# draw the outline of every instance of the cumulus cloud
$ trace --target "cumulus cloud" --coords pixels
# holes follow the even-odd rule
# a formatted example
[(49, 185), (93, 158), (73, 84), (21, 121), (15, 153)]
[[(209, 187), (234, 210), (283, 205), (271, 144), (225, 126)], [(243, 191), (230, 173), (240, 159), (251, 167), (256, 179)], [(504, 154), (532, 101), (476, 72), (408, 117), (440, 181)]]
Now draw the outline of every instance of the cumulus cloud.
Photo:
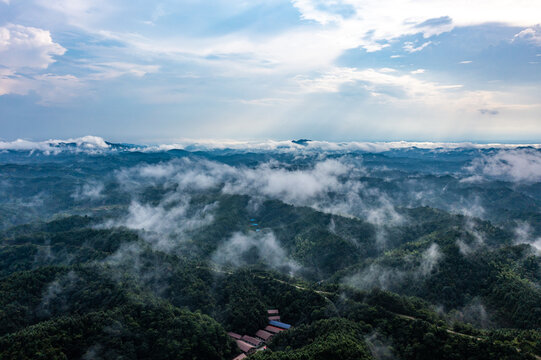
[(0, 96), (8, 94), (26, 95), (33, 91), (40, 95), (42, 104), (57, 101), (65, 101), (71, 97), (74, 91), (79, 85), (78, 79), (71, 75), (44, 74), (38, 72), (47, 68), (56, 61), (55, 57), (63, 55), (67, 50), (52, 39), (50, 31), (38, 28), (14, 24), (8, 24), (0, 27)]
[(228, 239), (220, 244), (212, 256), (212, 260), (216, 263), (223, 266), (241, 266), (261, 262), (275, 269), (293, 273), (300, 269), (300, 265), (293, 260), (288, 258), (286, 251), (284, 250), (275, 236), (273, 232), (265, 232), (261, 233), (255, 232), (246, 233), (235, 233)]
[(53, 57), (63, 55), (66, 51), (66, 49), (53, 41), (49, 31), (33, 27), (29, 27), (13, 24), (8, 24), (0, 28), (0, 65), (12, 69), (18, 69), (27, 67), (31, 68), (44, 69), (56, 60)]
[(474, 159), (466, 169), (474, 174), (479, 174), (491, 178), (497, 178), (505, 180), (520, 182), (536, 182), (541, 181), (541, 154), (538, 150), (532, 149), (517, 149), (513, 150), (502, 150)]
[[(12, 94), (25, 95), (35, 91), (41, 98), (39, 103), (43, 105), (63, 103), (70, 101), (73, 97), (78, 95), (89, 81), (104, 80), (126, 75), (141, 77), (149, 73), (154, 73), (159, 70), (159, 66), (118, 61), (108, 62), (98, 62), (88, 63), (81, 61), (81, 66), (89, 69), (93, 72), (83, 77), (68, 74), (46, 73), (40, 72), (56, 61), (56, 57), (64, 55), (67, 49), (52, 40), (50, 31), (38, 28), (14, 24), (8, 24), (0, 28), (0, 95)], [(71, 1), (65, 7), (73, 5)]]

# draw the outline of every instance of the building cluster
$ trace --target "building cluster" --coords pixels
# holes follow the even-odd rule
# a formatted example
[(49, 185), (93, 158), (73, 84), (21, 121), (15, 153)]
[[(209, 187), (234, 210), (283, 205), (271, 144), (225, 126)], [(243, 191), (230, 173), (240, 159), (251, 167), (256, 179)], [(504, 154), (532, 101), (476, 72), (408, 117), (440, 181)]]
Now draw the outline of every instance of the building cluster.
[(278, 310), (273, 309), (267, 311), (269, 323), (265, 328), (257, 331), (254, 336), (244, 335), (240, 335), (233, 332), (229, 332), (228, 335), (235, 340), (239, 348), (243, 353), (233, 359), (234, 360), (241, 360), (254, 353), (254, 352), (267, 349), (267, 345), (275, 334), (277, 334), (282, 331), (285, 331), (291, 328), (291, 325), (281, 322), (280, 315)]

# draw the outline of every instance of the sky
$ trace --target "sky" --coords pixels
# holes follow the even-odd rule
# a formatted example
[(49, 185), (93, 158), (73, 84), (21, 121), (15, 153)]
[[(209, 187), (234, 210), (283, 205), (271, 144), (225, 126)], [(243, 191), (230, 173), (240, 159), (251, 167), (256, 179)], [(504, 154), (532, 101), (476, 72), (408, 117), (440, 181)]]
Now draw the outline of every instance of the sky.
[(209, 0), (205, 1), (77, 0), (0, 0), (0, 140), (61, 138), (94, 135), (113, 141), (144, 143), (164, 143), (187, 139), (282, 139), (303, 138), (334, 141), (460, 141), (541, 142), (541, 2), (537, 0), (297, 0)]

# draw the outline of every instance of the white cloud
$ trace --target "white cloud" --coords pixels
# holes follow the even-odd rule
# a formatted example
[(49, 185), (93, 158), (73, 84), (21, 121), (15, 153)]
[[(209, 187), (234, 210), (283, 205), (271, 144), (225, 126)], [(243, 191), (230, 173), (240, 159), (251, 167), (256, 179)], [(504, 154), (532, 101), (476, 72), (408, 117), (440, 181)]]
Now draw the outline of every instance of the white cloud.
[(26, 95), (32, 92), (37, 93), (40, 97), (39, 104), (44, 105), (67, 103), (75, 96), (77, 96), (84, 85), (80, 79), (72, 75), (57, 75), (48, 73), (37, 75), (23, 75), (8, 69), (0, 69), (0, 96), (8, 94)]
[[(79, 26), (92, 33), (128, 44), (130, 52), (166, 57), (179, 61), (195, 61), (211, 66), (219, 62), (221, 71), (243, 73), (250, 71), (294, 71), (316, 69), (331, 65), (344, 50), (361, 47), (369, 51), (377, 51), (388, 46), (390, 41), (405, 35), (423, 34), (425, 38), (452, 30), (453, 26), (462, 26), (495, 22), (518, 26), (530, 26), (539, 22), (535, 15), (539, 9), (539, 3), (534, 0), (522, 0), (521, 6), (509, 6), (504, 0), (494, 1), (482, 0), (472, 4), (465, 0), (454, 1), (444, 0), (436, 2), (412, 0), (390, 0), (382, 4), (378, 1), (339, 0), (328, 2), (317, 0), (292, 0), (292, 5), (300, 12), (302, 21), (285, 30), (261, 35), (239, 31), (234, 33), (194, 38), (180, 35), (176, 33), (140, 32), (136, 33), (128, 29), (122, 30), (117, 20), (124, 15), (123, 3), (101, 1), (89, 3), (81, 0), (68, 1), (64, 0), (43, 1), (39, 0), (39, 4), (47, 9), (65, 15), (72, 26)], [(148, 12), (164, 10), (141, 7), (138, 14), (136, 9), (129, 9), (141, 17), (140, 21), (148, 21)], [(232, 3), (228, 12), (232, 16), (247, 10), (245, 4)], [(420, 51), (431, 42), (427, 41), (419, 46), (406, 46), (407, 51)], [(346, 17), (333, 8), (351, 8)], [(218, 56), (220, 60), (208, 61), (210, 55)]]
[(420, 267), (420, 273), (425, 276), (431, 275), (430, 274), (441, 258), (442, 254), (437, 244), (433, 243), (428, 249), (423, 252)]
[[(211, 188), (229, 194), (248, 195), (256, 199), (278, 199), (287, 203), (299, 206), (308, 206), (320, 211), (352, 217), (361, 217), (374, 224), (379, 225), (402, 222), (402, 218), (395, 210), (389, 198), (373, 189), (366, 188), (359, 179), (366, 171), (357, 161), (348, 162), (329, 159), (315, 162), (312, 167), (304, 169), (289, 169), (287, 165), (275, 162), (264, 163), (254, 168), (244, 167), (234, 167), (210, 161), (197, 161), (183, 159), (165, 164), (143, 166), (127, 171), (118, 172), (118, 181), (133, 194), (141, 183), (168, 184), (175, 187), (176, 191), (181, 193), (187, 190), (202, 190)], [(157, 210), (167, 207), (161, 205)], [(157, 218), (164, 218), (163, 213)]]
[(143, 203), (133, 200), (128, 209), (128, 214), (123, 218), (119, 220), (113, 220), (101, 225), (107, 227), (111, 227), (124, 226), (131, 229), (138, 230), (141, 236), (150, 244), (156, 248), (169, 251), (182, 244), (186, 239), (186, 234), (196, 229), (212, 223), (214, 219), (213, 214), (216, 204), (214, 203), (206, 205), (200, 208), (195, 208), (191, 206), (191, 200), (190, 196), (177, 192), (171, 192), (156, 205)]
[[(408, 149), (415, 148), (445, 151), (459, 148), (470, 149), (504, 149), (511, 150), (523, 147), (541, 148), (541, 144), (527, 143), (522, 144), (454, 142), (410, 142), (406, 141), (388, 142), (346, 142), (310, 141), (305, 145), (300, 145), (288, 140), (260, 140), (252, 141), (217, 139), (179, 139), (177, 143), (136, 147), (125, 151), (142, 151), (146, 152), (167, 151), (177, 149), (185, 149), (193, 151), (202, 151), (226, 149), (255, 152), (270, 151), (289, 153), (297, 153), (301, 156), (308, 154), (323, 153), (345, 153), (353, 151), (364, 151), (374, 153), (389, 151), (395, 149)], [(74, 148), (62, 147), (62, 144), (73, 143), (77, 144), (76, 151), (87, 151), (106, 150), (111, 148), (103, 138), (95, 136), (86, 136), (82, 138), (57, 140), (33, 141), (20, 139), (12, 141), (0, 141), (0, 150), (19, 150), (42, 151), (53, 153), (63, 151), (72, 151)], [(150, 178), (161, 179), (175, 176), (178, 167), (172, 163), (167, 164), (142, 166), (137, 168), (137, 176), (144, 178)], [(180, 183), (187, 186), (197, 186), (202, 183), (204, 188), (216, 186), (220, 180), (211, 175), (199, 176), (203, 175), (195, 170)], [(135, 175), (131, 172), (122, 175), (124, 181)], [(463, 180), (464, 181), (479, 181), (483, 178), (477, 176), (473, 179)]]
[(339, 15), (333, 14), (319, 8), (318, 6), (320, 2), (311, 0), (291, 0), (292, 4), (301, 11), (301, 18), (305, 20), (313, 20), (319, 23), (324, 25), (341, 21), (342, 17)]
[(26, 27), (21, 25), (9, 24), (4, 26), (0, 27), (0, 65), (10, 69), (33, 68), (42, 69), (46, 68), (55, 61), (54, 57), (62, 55), (66, 52), (66, 49), (53, 41), (49, 31), (33, 27)]
[(425, 0), (388, 0), (383, 3), (375, 0), (349, 0), (335, 1), (339, 4), (351, 6), (355, 11), (355, 15), (346, 18), (319, 9), (317, 0), (292, 1), (299, 10), (304, 18), (316, 21), (324, 25), (341, 27), (336, 32), (347, 28), (359, 35), (358, 46), (365, 46), (368, 42), (360, 40), (368, 35), (372, 44), (379, 41), (387, 41), (401, 36), (422, 33), (425, 38), (452, 30), (453, 26), (463, 26), (495, 22), (518, 26), (530, 26), (539, 22), (537, 15), (540, 9), (539, 1), (531, 0), (522, 0), (519, 7), (504, 0), (493, 1), (483, 0), (472, 3), (466, 0), (441, 0), (436, 2)]
[(137, 77), (142, 77), (150, 73), (157, 73), (161, 67), (157, 65), (146, 65), (124, 62), (103, 62), (101, 63), (90, 63), (83, 65), (96, 72), (87, 77), (86, 79), (93, 80), (99, 80), (110, 79), (126, 75), (131, 75)]
[(53, 14), (56, 13), (61, 15), (61, 18), (57, 20), (64, 22), (72, 26), (76, 26), (90, 30), (91, 26), (95, 26), (99, 24), (99, 21), (105, 19), (116, 12), (119, 17), (123, 16), (123, 12), (122, 12), (118, 1), (113, 1), (95, 0), (91, 1), (81, 0), (35, 0), (35, 3), (45, 11), (52, 11)]
[(88, 183), (84, 184), (76, 189), (72, 195), (73, 198), (77, 201), (81, 201), (96, 200), (104, 198), (103, 190), (105, 189), (104, 183), (98, 182), (93, 181)]
[[(90, 151), (90, 152), (103, 150), (110, 147), (103, 138), (94, 136), (87, 136), (83, 137), (63, 140), (54, 139), (38, 142), (31, 141), (22, 139), (18, 139), (14, 141), (6, 142), (0, 141), (0, 150), (16, 150), (37, 151), (41, 151), (47, 154), (55, 154), (61, 151), (72, 151), (76, 152), (81, 151)], [(62, 145), (71, 143), (75, 144), (76, 148), (62, 146)]]
[(442, 85), (431, 82), (423, 81), (409, 75), (392, 74), (387, 71), (378, 70), (374, 69), (360, 70), (353, 68), (339, 68), (337, 67), (315, 79), (305, 79), (299, 78), (298, 81), (302, 88), (308, 92), (338, 92), (341, 86), (348, 83), (361, 82), (368, 91), (379, 93), (382, 88), (387, 87), (395, 87), (401, 89), (409, 97), (418, 97), (422, 95), (429, 96), (435, 96), (444, 91), (461, 88), (461, 85)]
[(470, 60), (463, 60), (465, 61), (460, 61), (460, 64), (469, 64), (473, 62)]
[[(286, 252), (282, 247), (272, 232), (259, 233), (252, 232), (248, 234), (236, 233), (224, 242), (220, 244), (212, 256), (213, 261), (220, 265), (241, 266), (248, 263), (245, 257), (248, 252), (255, 250), (260, 261), (276, 269), (286, 270), (292, 273), (300, 269), (300, 265), (288, 257)], [(249, 259), (253, 261), (256, 259)]]
[(541, 25), (536, 25), (538, 26), (530, 27), (521, 31), (515, 35), (513, 40), (521, 39), (541, 46)]
[(514, 230), (515, 236), (515, 243), (520, 244), (528, 244), (536, 249), (537, 253), (541, 255), (541, 238), (537, 237), (537, 239), (533, 234), (533, 229), (529, 223), (523, 222), (519, 222)]
[(365, 290), (368, 290), (374, 288), (389, 289), (393, 289), (399, 284), (403, 283), (408, 274), (404, 271), (384, 266), (374, 262), (373, 264), (354, 274), (346, 277), (342, 280), (345, 284)]
[(0, 27), (0, 95), (13, 94), (26, 95), (33, 91), (41, 97), (40, 103), (45, 105), (51, 103), (66, 102), (73, 97), (82, 86), (80, 79), (72, 75), (61, 75), (41, 72), (55, 62), (55, 57), (63, 55), (66, 51), (64, 47), (54, 42), (49, 31), (33, 27), (11, 24)]
[(414, 74), (422, 74), (426, 72), (426, 70), (424, 69), (419, 69), (412, 71), (409, 73)]
[(474, 174), (479, 174), (488, 177), (500, 178), (506, 180), (524, 182), (536, 182), (541, 181), (541, 154), (538, 150), (528, 149), (518, 149), (514, 150), (502, 150), (490, 155), (475, 159), (467, 169)]
[[(46, 14), (44, 18), (52, 18), (59, 31), (77, 27), (91, 34), (94, 41), (106, 39), (122, 44), (117, 48), (107, 47), (108, 56), (92, 63), (77, 64), (96, 72), (88, 77), (78, 76), (80, 82), (86, 83), (90, 80), (105, 80), (124, 75), (140, 77), (157, 72), (159, 68), (151, 63), (171, 63), (193, 66), (201, 70), (202, 76), (246, 79), (255, 74), (279, 79), (268, 93), (262, 94), (255, 100), (243, 99), (235, 101), (254, 109), (258, 105), (286, 109), (303, 106), (292, 101), (284, 105), (285, 99), (299, 99), (295, 85), (300, 73), (303, 80), (313, 73), (329, 73), (338, 58), (344, 51), (361, 47), (368, 51), (378, 51), (402, 36), (420, 34), (428, 40), (405, 44), (404, 49), (409, 52), (423, 51), (433, 40), (429, 37), (451, 30), (455, 27), (495, 22), (516, 26), (529, 27), (538, 22), (535, 15), (540, 5), (536, 0), (522, 0), (519, 6), (512, 6), (503, 0), (492, 1), (482, 0), (472, 4), (465, 0), (432, 2), (425, 0), (389, 0), (383, 3), (373, 0), (335, 0), (331, 1), (311, 0), (292, 0), (291, 5), (300, 12), (301, 20), (279, 30), (260, 33), (244, 29), (202, 36), (190, 35), (173, 27), (160, 28), (159, 19), (164, 13), (174, 13), (175, 6), (168, 4), (129, 6), (124, 1), (34, 0)], [(161, 87), (137, 87), (137, 95), (145, 101), (175, 103), (186, 99), (187, 95), (167, 89)], [(220, 1), (220, 5), (229, 4), (227, 15), (233, 17), (247, 10), (246, 3)], [(0, 85), (2, 93), (15, 88), (14, 79), (9, 79), (10, 85)], [(152, 27), (132, 27), (150, 19), (157, 24)], [(128, 10), (133, 22), (123, 20)], [(91, 52), (100, 47), (92, 44), (87, 47)], [(335, 10), (348, 8), (347, 15)], [(261, 0), (252, 6), (269, 3)], [(76, 93), (71, 87), (66, 93)], [(375, 97), (381, 94), (377, 91), (373, 91)], [(29, 93), (18, 89), (18, 93)], [(338, 88), (330, 84), (332, 89)]]
[(416, 44), (412, 42), (405, 42), (403, 48), (406, 52), (411, 53), (418, 52), (422, 50), (431, 44), (432, 44), (432, 41), (428, 41), (418, 46), (416, 46)]
[(227, 183), (224, 188), (224, 192), (229, 193), (244, 193), (247, 191), (255, 194), (259, 194), (275, 198), (279, 198), (288, 203), (303, 204), (307, 204), (314, 199), (340, 187), (339, 177), (353, 170), (352, 168), (336, 160), (327, 160), (322, 162), (317, 163), (313, 169), (306, 170), (292, 171), (282, 168), (273, 167), (272, 164), (266, 164), (254, 170), (249, 168), (241, 170), (241, 173), (234, 182)]

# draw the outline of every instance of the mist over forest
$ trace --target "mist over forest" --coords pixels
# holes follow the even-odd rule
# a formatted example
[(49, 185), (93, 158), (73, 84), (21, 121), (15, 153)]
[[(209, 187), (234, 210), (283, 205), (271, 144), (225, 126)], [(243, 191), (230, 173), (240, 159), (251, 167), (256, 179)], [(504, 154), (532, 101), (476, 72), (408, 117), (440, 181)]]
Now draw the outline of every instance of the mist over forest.
[(70, 359), (151, 358), (232, 359), (242, 353), (226, 332), (252, 335), (267, 325), (267, 309), (278, 309), (282, 320), (293, 327), (273, 337), (266, 345), (267, 349), (248, 356), (257, 359), (531, 359), (541, 356), (541, 149), (529, 145), (416, 143), (331, 143), (306, 140), (252, 143), (200, 143), (149, 146), (110, 143), (96, 136), (68, 140), (0, 142), (0, 359)]

